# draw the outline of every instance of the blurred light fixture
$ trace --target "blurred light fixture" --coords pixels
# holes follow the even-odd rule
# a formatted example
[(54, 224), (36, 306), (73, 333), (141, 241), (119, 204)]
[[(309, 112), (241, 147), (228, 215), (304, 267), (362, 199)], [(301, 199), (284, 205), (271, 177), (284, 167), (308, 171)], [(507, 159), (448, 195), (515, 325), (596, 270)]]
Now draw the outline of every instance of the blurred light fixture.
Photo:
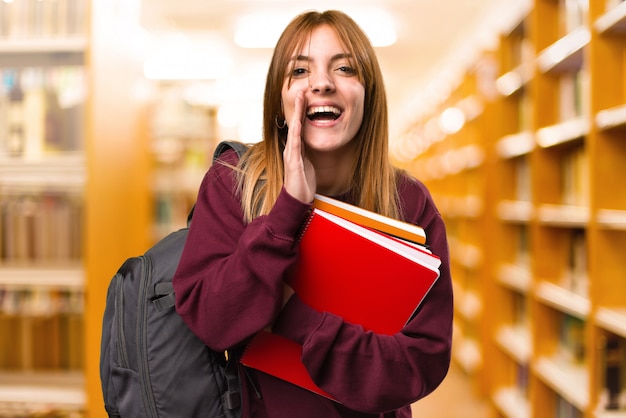
[(375, 47), (384, 47), (393, 45), (397, 40), (396, 26), (390, 14), (386, 11), (382, 9), (377, 8), (375, 9), (368, 9), (360, 10), (349, 13), (350, 16), (361, 26), (368, 36)]
[(243, 48), (273, 48), (278, 40), (283, 29), (289, 22), (292, 16), (282, 13), (260, 12), (242, 16), (237, 22), (234, 37), (235, 44)]
[(232, 101), (223, 103), (218, 109), (217, 116), (218, 123), (221, 127), (236, 133), (236, 139), (248, 143), (255, 143), (260, 141), (262, 136), (262, 102), (259, 100), (246, 100), (242, 101)]
[(231, 72), (233, 65), (232, 58), (224, 46), (212, 39), (194, 39), (181, 35), (176, 35), (152, 40), (144, 64), (144, 74), (146, 78), (157, 80), (207, 80), (223, 78)]
[(248, 143), (256, 143), (261, 141), (262, 137), (262, 123), (263, 125), (262, 114), (263, 107), (261, 101), (256, 102), (252, 101), (245, 106), (239, 122), (237, 131), (239, 140)]
[(464, 112), (460, 109), (456, 107), (449, 107), (442, 112), (439, 118), (439, 126), (445, 133), (449, 134), (453, 134), (457, 132), (462, 128), (465, 123), (465, 116)]
[(218, 108), (217, 117), (218, 122), (221, 126), (230, 128), (231, 127), (236, 127), (238, 123), (239, 119), (240, 110), (236, 103), (227, 102), (229, 103), (224, 103)]
[(219, 105), (221, 98), (218, 93), (214, 81), (210, 80), (211, 81), (202, 81), (187, 83), (183, 91), (183, 96), (185, 101), (193, 106), (214, 107)]
[[(258, 12), (242, 16), (237, 23), (234, 38), (236, 45), (245, 48), (274, 48), (283, 30), (288, 24), (299, 12), (295, 11), (290, 13), (273, 11), (271, 12)], [(353, 11), (344, 10), (362, 27), (375, 47), (383, 47), (393, 45), (397, 40), (395, 24), (390, 14), (385, 10), (377, 8), (361, 8)]]

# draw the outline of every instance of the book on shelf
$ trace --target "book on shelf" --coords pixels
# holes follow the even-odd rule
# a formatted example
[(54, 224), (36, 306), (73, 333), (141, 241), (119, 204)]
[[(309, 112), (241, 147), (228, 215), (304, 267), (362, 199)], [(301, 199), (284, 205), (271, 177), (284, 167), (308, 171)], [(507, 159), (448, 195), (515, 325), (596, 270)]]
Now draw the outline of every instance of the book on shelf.
[(82, 370), (84, 366), (84, 352), (83, 345), (84, 337), (83, 308), (82, 303), (84, 296), (82, 291), (71, 289), (64, 290), (30, 287), (25, 282), (25, 287), (5, 286), (0, 283), (0, 327), (7, 336), (11, 336), (11, 344), (6, 345), (7, 350), (0, 350), (0, 363), (7, 368), (23, 371)]
[(5, 132), (0, 133), (4, 137), (5, 147), (7, 151), (10, 155), (17, 155), (22, 153), (24, 148), (25, 136), (24, 131), (26, 123), (26, 116), (24, 106), (24, 92), (21, 86), (20, 79), (20, 73), (16, 72), (7, 95), (5, 102), (8, 103), (2, 108), (5, 109), (6, 115), (3, 119), (6, 120), (6, 125)]
[(510, 37), (510, 45), (506, 69), (512, 70), (518, 68), (533, 57), (534, 53), (531, 41), (528, 39), (526, 29), (526, 24), (524, 20), (519, 26), (519, 30)]
[(557, 396), (555, 408), (555, 418), (583, 418), (583, 413), (579, 410), (571, 403), (567, 400), (559, 395), (555, 395)]
[(62, 343), (61, 355), (59, 360), (61, 369), (68, 370), (83, 370), (85, 362), (85, 352), (84, 341), (85, 335), (84, 320), (82, 314), (78, 313), (65, 313), (61, 315), (60, 332), (59, 332)]
[(48, 192), (44, 191), (38, 194), (22, 194), (0, 195), (0, 262), (62, 262), (79, 260), (82, 253), (83, 242), (82, 233), (83, 209), (81, 199), (69, 194)]
[(32, 0), (21, 0), (17, 1), (0, 1), (0, 38), (41, 39), (45, 37), (64, 37), (82, 35), (86, 31), (87, 5), (87, 0), (56, 0), (52, 1)]
[(585, 329), (585, 320), (563, 313), (562, 316), (560, 325), (559, 348), (559, 353), (563, 359), (570, 363), (577, 364), (582, 364), (585, 360), (586, 355), (585, 350), (585, 343), (584, 339)]
[(530, 366), (528, 362), (522, 363), (516, 363), (516, 375), (515, 386), (518, 390), (520, 394), (522, 394), (524, 398), (527, 398), (529, 394), (528, 386), (529, 387)]
[(517, 109), (517, 131), (520, 132), (528, 131), (533, 129), (533, 102), (532, 98), (527, 89), (523, 89), (518, 96)]
[(560, 74), (558, 83), (559, 91), (559, 120), (563, 122), (569, 120), (588, 114), (588, 107), (589, 99), (588, 95), (589, 87), (589, 75), (587, 70), (580, 69), (572, 72), (565, 72)]
[(529, 303), (527, 296), (524, 294), (516, 292), (513, 292), (512, 297), (513, 321), (514, 326), (518, 328), (527, 329), (529, 328), (529, 318), (530, 316), (528, 307)]
[(515, 159), (514, 163), (515, 189), (515, 198), (520, 201), (532, 201), (532, 191), (531, 172), (529, 158), (525, 156), (521, 156)]
[(5, 85), (4, 89), (0, 89), (0, 157), (39, 159), (47, 155), (67, 151), (77, 151), (83, 149), (83, 123), (85, 107), (86, 83), (84, 67), (78, 66), (26, 67), (21, 69), (11, 68), (0, 68), (0, 77)]
[(585, 24), (588, 13), (588, 0), (560, 0), (559, 3), (561, 18), (561, 33), (565, 35)]
[(606, 410), (626, 410), (626, 342), (623, 338), (613, 334), (607, 333), (603, 339), (601, 372), (603, 376), (602, 383), (602, 392), (600, 398), (601, 407)]
[(529, 236), (529, 228), (526, 224), (522, 224), (517, 227), (517, 233), (516, 237), (517, 241), (515, 257), (515, 264), (527, 269), (530, 269), (531, 261), (530, 237)]
[(585, 145), (574, 147), (570, 150), (564, 153), (560, 161), (561, 179), (560, 190), (561, 188), (562, 203), (566, 205), (585, 206), (589, 204), (590, 191), (589, 172), (589, 157)]
[(586, 234), (584, 229), (573, 229), (570, 235), (569, 242), (567, 266), (564, 274), (563, 287), (575, 293), (584, 297), (588, 297), (589, 279), (587, 262), (588, 258), (587, 253), (587, 243)]
[[(381, 232), (334, 215), (316, 207), (313, 211), (302, 235), (299, 245), (299, 257), (292, 270), (288, 272), (287, 281), (305, 304), (321, 312), (329, 312), (341, 317), (347, 322), (361, 325), (365, 329), (378, 333), (391, 335), (400, 331), (410, 319), (439, 276), (440, 258), (429, 251)], [(241, 359), (242, 364), (290, 382), (322, 395), (330, 397), (327, 393), (315, 385), (300, 359), (302, 347), (298, 344), (278, 335), (263, 331), (253, 338), (246, 348)]]

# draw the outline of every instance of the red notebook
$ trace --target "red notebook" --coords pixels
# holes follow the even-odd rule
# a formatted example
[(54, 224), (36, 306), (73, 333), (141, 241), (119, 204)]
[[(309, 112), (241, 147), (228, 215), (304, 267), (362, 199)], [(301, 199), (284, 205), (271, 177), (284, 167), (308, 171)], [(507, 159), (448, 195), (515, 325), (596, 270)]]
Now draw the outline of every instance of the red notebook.
[[(302, 300), (317, 311), (334, 313), (348, 322), (362, 325), (367, 330), (390, 335), (400, 331), (410, 318), (439, 276), (440, 259), (434, 254), (379, 232), (315, 208), (300, 242), (300, 254), (297, 262), (289, 276), (289, 282)], [(315, 385), (300, 360), (301, 348), (298, 344), (283, 337), (263, 331), (253, 338), (245, 350), (241, 360), (242, 364), (306, 388), (322, 395), (331, 397)]]

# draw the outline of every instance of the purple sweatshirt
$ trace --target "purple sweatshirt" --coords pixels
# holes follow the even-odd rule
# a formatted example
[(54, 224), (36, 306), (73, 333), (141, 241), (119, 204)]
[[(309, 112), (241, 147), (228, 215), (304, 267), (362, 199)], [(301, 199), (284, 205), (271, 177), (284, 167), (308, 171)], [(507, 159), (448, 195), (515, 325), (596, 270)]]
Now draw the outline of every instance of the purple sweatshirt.
[[(398, 185), (405, 220), (424, 227), (431, 250), (441, 258), (440, 277), (423, 302), (417, 314), (399, 333), (390, 336), (366, 332), (361, 326), (345, 322), (338, 316), (309, 308), (294, 294), (282, 309), (283, 278), (298, 256), (297, 234), (312, 207), (292, 197), (283, 189), (270, 213), (244, 225), (234, 172), (227, 166), (217, 163), (209, 170), (200, 187), (193, 220), (174, 282), (177, 310), (196, 335), (212, 350), (240, 347), (259, 330), (272, 325), (272, 331), (303, 345), (302, 361), (316, 384), (337, 399), (339, 403), (252, 369), (247, 369), (243, 381), (243, 417), (326, 417), (411, 417), (410, 404), (434, 391), (445, 377), (450, 363), (452, 331), (453, 300), (445, 226), (425, 185), (404, 175)], [(236, 165), (237, 155), (228, 150), (221, 158)]]

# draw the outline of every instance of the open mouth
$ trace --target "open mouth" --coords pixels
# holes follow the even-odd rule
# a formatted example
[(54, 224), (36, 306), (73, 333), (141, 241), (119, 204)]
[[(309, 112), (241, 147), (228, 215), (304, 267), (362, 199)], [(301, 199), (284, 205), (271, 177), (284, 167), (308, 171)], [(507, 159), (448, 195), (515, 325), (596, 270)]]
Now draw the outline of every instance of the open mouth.
[(339, 108), (332, 106), (317, 106), (307, 109), (307, 118), (312, 121), (317, 120), (335, 120), (340, 117), (342, 112)]

